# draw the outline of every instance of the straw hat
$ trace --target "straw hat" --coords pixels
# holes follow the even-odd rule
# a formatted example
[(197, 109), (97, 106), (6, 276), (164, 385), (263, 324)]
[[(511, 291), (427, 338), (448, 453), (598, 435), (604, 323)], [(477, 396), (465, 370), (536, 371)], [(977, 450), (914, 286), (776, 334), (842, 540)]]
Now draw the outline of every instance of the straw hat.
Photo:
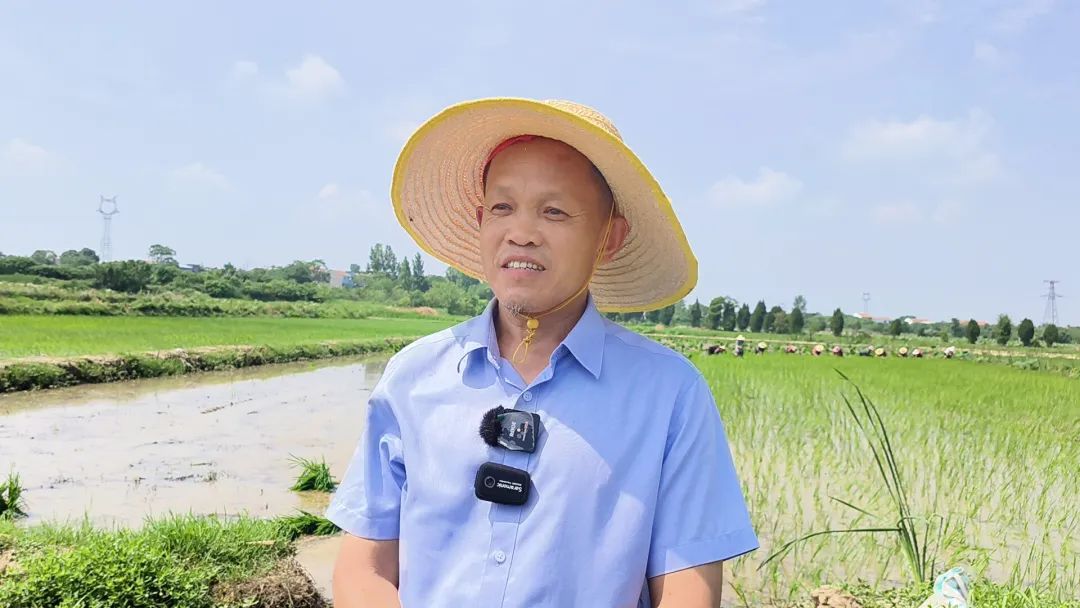
[(515, 98), (493, 98), (469, 101), (446, 108), (424, 123), (410, 138), (399, 156), (393, 175), (391, 197), (397, 219), (424, 251), (467, 275), (484, 280), (475, 207), (482, 203), (483, 173), (489, 154), (503, 141), (521, 135), (534, 135), (562, 141), (585, 155), (602, 172), (614, 196), (617, 211), (626, 218), (631, 229), (621, 250), (608, 262), (598, 267), (589, 286), (597, 307), (604, 311), (631, 312), (658, 309), (679, 301), (693, 289), (697, 280), (697, 263), (670, 202), (651, 173), (623, 141), (614, 124), (594, 109), (567, 101), (543, 101)]

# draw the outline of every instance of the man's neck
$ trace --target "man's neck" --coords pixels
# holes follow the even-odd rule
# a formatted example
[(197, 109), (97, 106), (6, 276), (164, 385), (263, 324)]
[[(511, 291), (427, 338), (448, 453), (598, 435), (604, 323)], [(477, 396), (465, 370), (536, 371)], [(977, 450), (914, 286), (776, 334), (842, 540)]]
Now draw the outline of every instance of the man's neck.
[[(584, 314), (588, 300), (588, 292), (585, 292), (572, 302), (559, 310), (539, 318), (540, 325), (529, 347), (526, 360), (520, 364), (514, 363), (514, 367), (529, 381), (545, 367), (552, 353), (558, 347)], [(527, 333), (525, 315), (516, 315), (501, 304), (497, 303), (494, 322), (497, 340), (501, 355), (512, 362), (514, 352)]]

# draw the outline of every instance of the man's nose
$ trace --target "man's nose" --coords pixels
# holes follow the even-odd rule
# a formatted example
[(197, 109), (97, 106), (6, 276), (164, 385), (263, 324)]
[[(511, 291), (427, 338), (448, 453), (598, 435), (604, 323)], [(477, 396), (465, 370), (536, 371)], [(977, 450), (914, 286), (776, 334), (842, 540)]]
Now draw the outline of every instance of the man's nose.
[(516, 213), (511, 218), (510, 225), (507, 232), (506, 239), (512, 244), (520, 246), (539, 245), (541, 241), (538, 219), (527, 213)]

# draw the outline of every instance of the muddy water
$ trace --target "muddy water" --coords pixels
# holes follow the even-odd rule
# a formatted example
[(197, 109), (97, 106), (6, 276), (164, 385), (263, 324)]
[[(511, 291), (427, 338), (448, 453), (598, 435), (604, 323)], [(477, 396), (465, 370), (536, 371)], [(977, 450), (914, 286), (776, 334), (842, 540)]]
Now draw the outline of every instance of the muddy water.
[(385, 364), (382, 360), (353, 360), (269, 366), (242, 370), (0, 396), (0, 476), (14, 469), (21, 477), (31, 524), (44, 521), (76, 521), (84, 517), (101, 526), (139, 526), (145, 517), (177, 513), (275, 516), (305, 509), (319, 514), (326, 505), (326, 494), (301, 494), (288, 490), (299, 471), (289, 461), (290, 455), (326, 460), (334, 476), (341, 479), (360, 435), (363, 407)]

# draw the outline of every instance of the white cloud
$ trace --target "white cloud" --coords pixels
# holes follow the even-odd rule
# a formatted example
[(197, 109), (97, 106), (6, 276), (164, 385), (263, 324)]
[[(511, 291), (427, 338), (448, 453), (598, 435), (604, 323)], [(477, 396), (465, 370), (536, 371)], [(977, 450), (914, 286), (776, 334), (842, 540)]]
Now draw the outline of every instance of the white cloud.
[(318, 193), (317, 197), (320, 199), (327, 199), (335, 197), (339, 194), (339, 186), (335, 183), (328, 183), (321, 188)]
[(20, 138), (13, 138), (0, 149), (0, 167), (8, 174), (26, 176), (35, 176), (44, 174), (56, 164), (56, 158), (44, 148)]
[(922, 116), (910, 121), (873, 121), (854, 126), (843, 144), (843, 153), (850, 160), (862, 162), (883, 162), (894, 168), (917, 168), (940, 180), (956, 183), (975, 183), (989, 181), (1000, 172), (1000, 159), (990, 148), (989, 137), (994, 121), (984, 112), (973, 108), (965, 118), (951, 121)]
[(939, 223), (949, 223), (957, 221), (967, 216), (969, 207), (968, 203), (958, 200), (950, 199), (941, 202), (935, 208), (931, 217), (934, 222)]
[(1001, 65), (1003, 61), (1003, 56), (1000, 50), (995, 46), (989, 43), (980, 41), (975, 43), (973, 51), (973, 57), (978, 61), (989, 66), (994, 67)]
[(940, 18), (941, 9), (940, 0), (892, 0), (888, 3), (899, 11), (921, 23), (928, 24), (937, 22)]
[(308, 54), (298, 66), (286, 70), (286, 76), (289, 95), (295, 98), (319, 101), (327, 98), (339, 92), (344, 86), (344, 81), (337, 69), (332, 66), (319, 56)]
[(227, 178), (219, 172), (198, 161), (173, 170), (169, 176), (176, 181), (199, 186), (225, 190), (229, 189), (231, 186)]
[(1047, 14), (1053, 9), (1056, 0), (1018, 0), (999, 14), (994, 23), (994, 29), (1004, 32), (1015, 33), (1025, 30), (1034, 20)]
[(243, 60), (239, 60), (233, 63), (232, 73), (233, 77), (239, 79), (250, 78), (258, 75), (259, 71), (258, 64), (252, 61)]
[(725, 206), (765, 206), (788, 200), (796, 196), (802, 189), (802, 182), (786, 173), (762, 166), (759, 170), (757, 177), (751, 180), (744, 180), (736, 176), (728, 176), (715, 183), (710, 190), (710, 198), (718, 204)]
[(718, 12), (724, 14), (743, 14), (757, 10), (765, 4), (765, 0), (713, 0), (712, 7)]
[(923, 217), (923, 211), (913, 203), (901, 203), (882, 205), (877, 206), (873, 210), (874, 217), (877, 222), (890, 224), (903, 223), (916, 223), (922, 221)]

